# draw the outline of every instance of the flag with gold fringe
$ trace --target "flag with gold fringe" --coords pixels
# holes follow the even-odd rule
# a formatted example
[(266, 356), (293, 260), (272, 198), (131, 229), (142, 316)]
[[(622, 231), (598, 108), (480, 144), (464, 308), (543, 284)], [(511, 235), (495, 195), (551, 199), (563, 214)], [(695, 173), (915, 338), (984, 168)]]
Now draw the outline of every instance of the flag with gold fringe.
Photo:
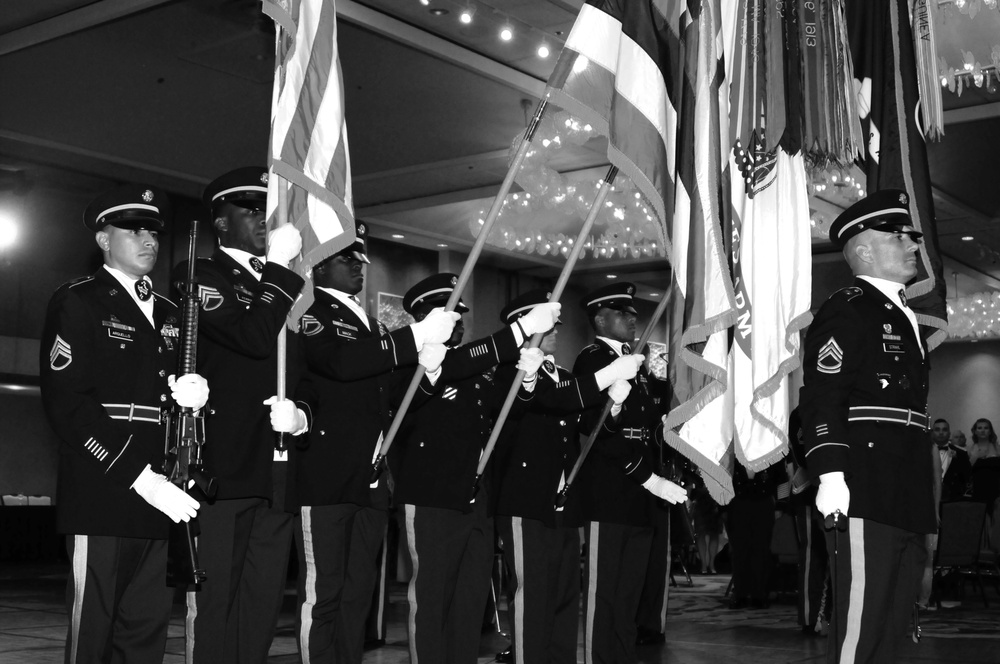
[(295, 224), (302, 234), (302, 258), (292, 267), (308, 281), (289, 315), (289, 321), (294, 324), (312, 303), (311, 268), (354, 242), (354, 217), (342, 74), (338, 50), (335, 0), (263, 0), (263, 11), (277, 23), (276, 64), (272, 102), (267, 214), (269, 229), (278, 223), (279, 200), (284, 199), (288, 222)]
[(859, 111), (867, 141), (864, 163), (868, 192), (891, 188), (908, 192), (910, 214), (915, 228), (924, 234), (917, 277), (907, 287), (908, 304), (916, 312), (919, 323), (927, 327), (927, 346), (932, 349), (944, 340), (947, 334), (946, 288), (938, 246), (932, 193), (925, 141), (915, 116), (920, 100), (913, 37), (906, 0), (870, 0), (847, 4), (847, 18)]

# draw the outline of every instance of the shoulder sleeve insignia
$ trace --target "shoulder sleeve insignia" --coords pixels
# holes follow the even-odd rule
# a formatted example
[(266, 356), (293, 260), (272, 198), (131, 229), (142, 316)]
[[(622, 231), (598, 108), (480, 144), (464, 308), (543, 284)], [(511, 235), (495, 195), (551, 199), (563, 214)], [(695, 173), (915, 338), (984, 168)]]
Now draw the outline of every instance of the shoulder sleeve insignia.
[(201, 307), (205, 311), (212, 311), (220, 307), (225, 300), (219, 290), (213, 287), (199, 285), (199, 291)]
[(55, 371), (60, 371), (68, 367), (72, 361), (72, 352), (70, 344), (63, 339), (57, 334), (50, 352), (50, 368)]
[(817, 360), (817, 372), (828, 374), (837, 374), (841, 370), (843, 361), (843, 351), (832, 336), (820, 349)]
[(324, 328), (317, 318), (310, 314), (304, 314), (301, 320), (301, 332), (307, 336), (313, 336), (321, 332)]

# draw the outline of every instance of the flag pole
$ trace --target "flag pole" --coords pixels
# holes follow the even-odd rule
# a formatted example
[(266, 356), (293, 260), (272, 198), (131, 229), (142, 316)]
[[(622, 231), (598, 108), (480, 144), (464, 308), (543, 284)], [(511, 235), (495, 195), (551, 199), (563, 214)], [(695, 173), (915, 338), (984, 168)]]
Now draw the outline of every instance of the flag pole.
[[(563, 488), (557, 494), (555, 504), (556, 508), (565, 506), (568, 492), (590, 450), (595, 442), (597, 435), (615, 403), (609, 396), (593, 429), (587, 438)], [(659, 303), (637, 343), (636, 348), (640, 350), (644, 348), (658, 321), (664, 315), (668, 302), (671, 298), (673, 292), (671, 288), (664, 296)]]
[[(507, 194), (513, 185), (514, 179), (521, 167), (548, 103), (549, 91), (539, 103), (534, 115), (525, 132), (520, 145), (510, 166), (469, 255), (445, 306), (445, 311), (453, 312), (478, 260)], [(392, 444), (426, 370), (419, 363), (380, 448), (372, 464), (371, 483), (377, 481), (382, 472), (384, 460)]]
[[(286, 399), (287, 351), (287, 326), (283, 323), (277, 337), (277, 370), (276, 393), (278, 401)], [(288, 224), (287, 195), (287, 180), (272, 172), (271, 176), (277, 178), (278, 199), (276, 219), (276, 229)], [(283, 432), (278, 432), (275, 449), (283, 453), (287, 448), (287, 435)]]
[[(583, 247), (617, 175), (619, 169), (612, 165), (608, 171), (580, 231), (571, 251), (549, 298), (550, 303), (559, 301), (574, 267), (582, 252)], [(518, 369), (494, 425), (489, 439), (480, 458), (472, 489), (472, 500), (476, 497), (482, 475), (493, 451), (526, 372), (522, 369)], [(545, 333), (536, 333), (531, 338), (528, 348), (533, 349), (538, 348)]]

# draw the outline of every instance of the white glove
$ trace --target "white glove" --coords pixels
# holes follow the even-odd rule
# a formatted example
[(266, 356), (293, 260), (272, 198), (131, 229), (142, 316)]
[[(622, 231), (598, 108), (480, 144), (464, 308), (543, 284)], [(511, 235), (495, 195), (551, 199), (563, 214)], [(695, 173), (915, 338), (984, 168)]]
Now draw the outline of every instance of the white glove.
[(301, 234), (293, 224), (288, 223), (269, 232), (268, 237), (266, 260), (287, 267), (291, 261), (299, 255), (302, 245)]
[(172, 374), (166, 379), (175, 403), (183, 408), (188, 408), (199, 411), (207, 402), (210, 390), (206, 379), (197, 374), (185, 374), (178, 379)]
[(610, 387), (608, 390), (608, 396), (612, 398), (614, 406), (621, 406), (628, 397), (631, 390), (631, 384), (625, 380), (617, 379)]
[(843, 472), (828, 472), (820, 475), (820, 484), (817, 491), (816, 502), (817, 510), (825, 517), (838, 511), (845, 517), (849, 514), (850, 496), (850, 491), (846, 484)]
[(561, 309), (561, 304), (557, 302), (553, 303), (545, 303), (536, 305), (526, 314), (517, 320), (526, 335), (531, 336), (551, 330), (558, 320)]
[(660, 476), (653, 474), (642, 486), (652, 494), (672, 504), (676, 504), (687, 500), (687, 491), (682, 487)]
[(301, 434), (308, 427), (308, 420), (305, 414), (293, 401), (286, 399), (279, 400), (276, 395), (264, 400), (263, 405), (270, 406), (270, 422), (273, 431), (295, 435)]
[(525, 348), (520, 350), (520, 357), (515, 368), (525, 371), (524, 382), (532, 381), (536, 378), (538, 370), (542, 365), (544, 358), (543, 352), (538, 348)]
[(616, 380), (631, 380), (637, 375), (638, 371), (644, 360), (645, 356), (641, 354), (632, 354), (619, 357), (610, 364), (594, 373), (599, 390), (603, 390), (607, 388)]
[(439, 369), (444, 359), (448, 349), (441, 343), (427, 343), (418, 353), (418, 363), (425, 368), (428, 374), (432, 374)]
[(422, 350), (426, 344), (443, 344), (451, 338), (455, 324), (462, 316), (456, 312), (445, 312), (442, 306), (431, 310), (422, 321), (415, 322), (410, 325), (418, 351)]
[(144, 469), (130, 487), (149, 504), (166, 515), (175, 523), (182, 521), (188, 521), (195, 516), (199, 506), (198, 501), (167, 480), (166, 476), (153, 471), (148, 463)]

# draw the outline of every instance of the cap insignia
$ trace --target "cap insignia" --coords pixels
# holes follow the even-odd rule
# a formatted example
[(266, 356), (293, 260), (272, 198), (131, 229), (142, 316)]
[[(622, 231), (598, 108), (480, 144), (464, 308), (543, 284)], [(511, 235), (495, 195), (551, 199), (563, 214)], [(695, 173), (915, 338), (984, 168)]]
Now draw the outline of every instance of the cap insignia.
[(905, 205), (909, 204), (908, 203), (908, 198), (906, 194), (902, 192), (899, 196), (899, 203)]
[(630, 295), (630, 296), (634, 294), (634, 287), (632, 286), (628, 286), (626, 290), (627, 294)]
[(260, 179), (261, 183), (265, 185), (268, 184), (268, 172), (264, 171), (266, 172), (261, 173)]
[(142, 192), (141, 198), (144, 202), (149, 203), (153, 201), (154, 195), (152, 191), (148, 189)]
[(457, 283), (457, 277), (453, 276), (450, 282), (452, 286), (455, 286)]
[(357, 234), (364, 236), (367, 232), (366, 226), (362, 223), (361, 223), (357, 225)]

